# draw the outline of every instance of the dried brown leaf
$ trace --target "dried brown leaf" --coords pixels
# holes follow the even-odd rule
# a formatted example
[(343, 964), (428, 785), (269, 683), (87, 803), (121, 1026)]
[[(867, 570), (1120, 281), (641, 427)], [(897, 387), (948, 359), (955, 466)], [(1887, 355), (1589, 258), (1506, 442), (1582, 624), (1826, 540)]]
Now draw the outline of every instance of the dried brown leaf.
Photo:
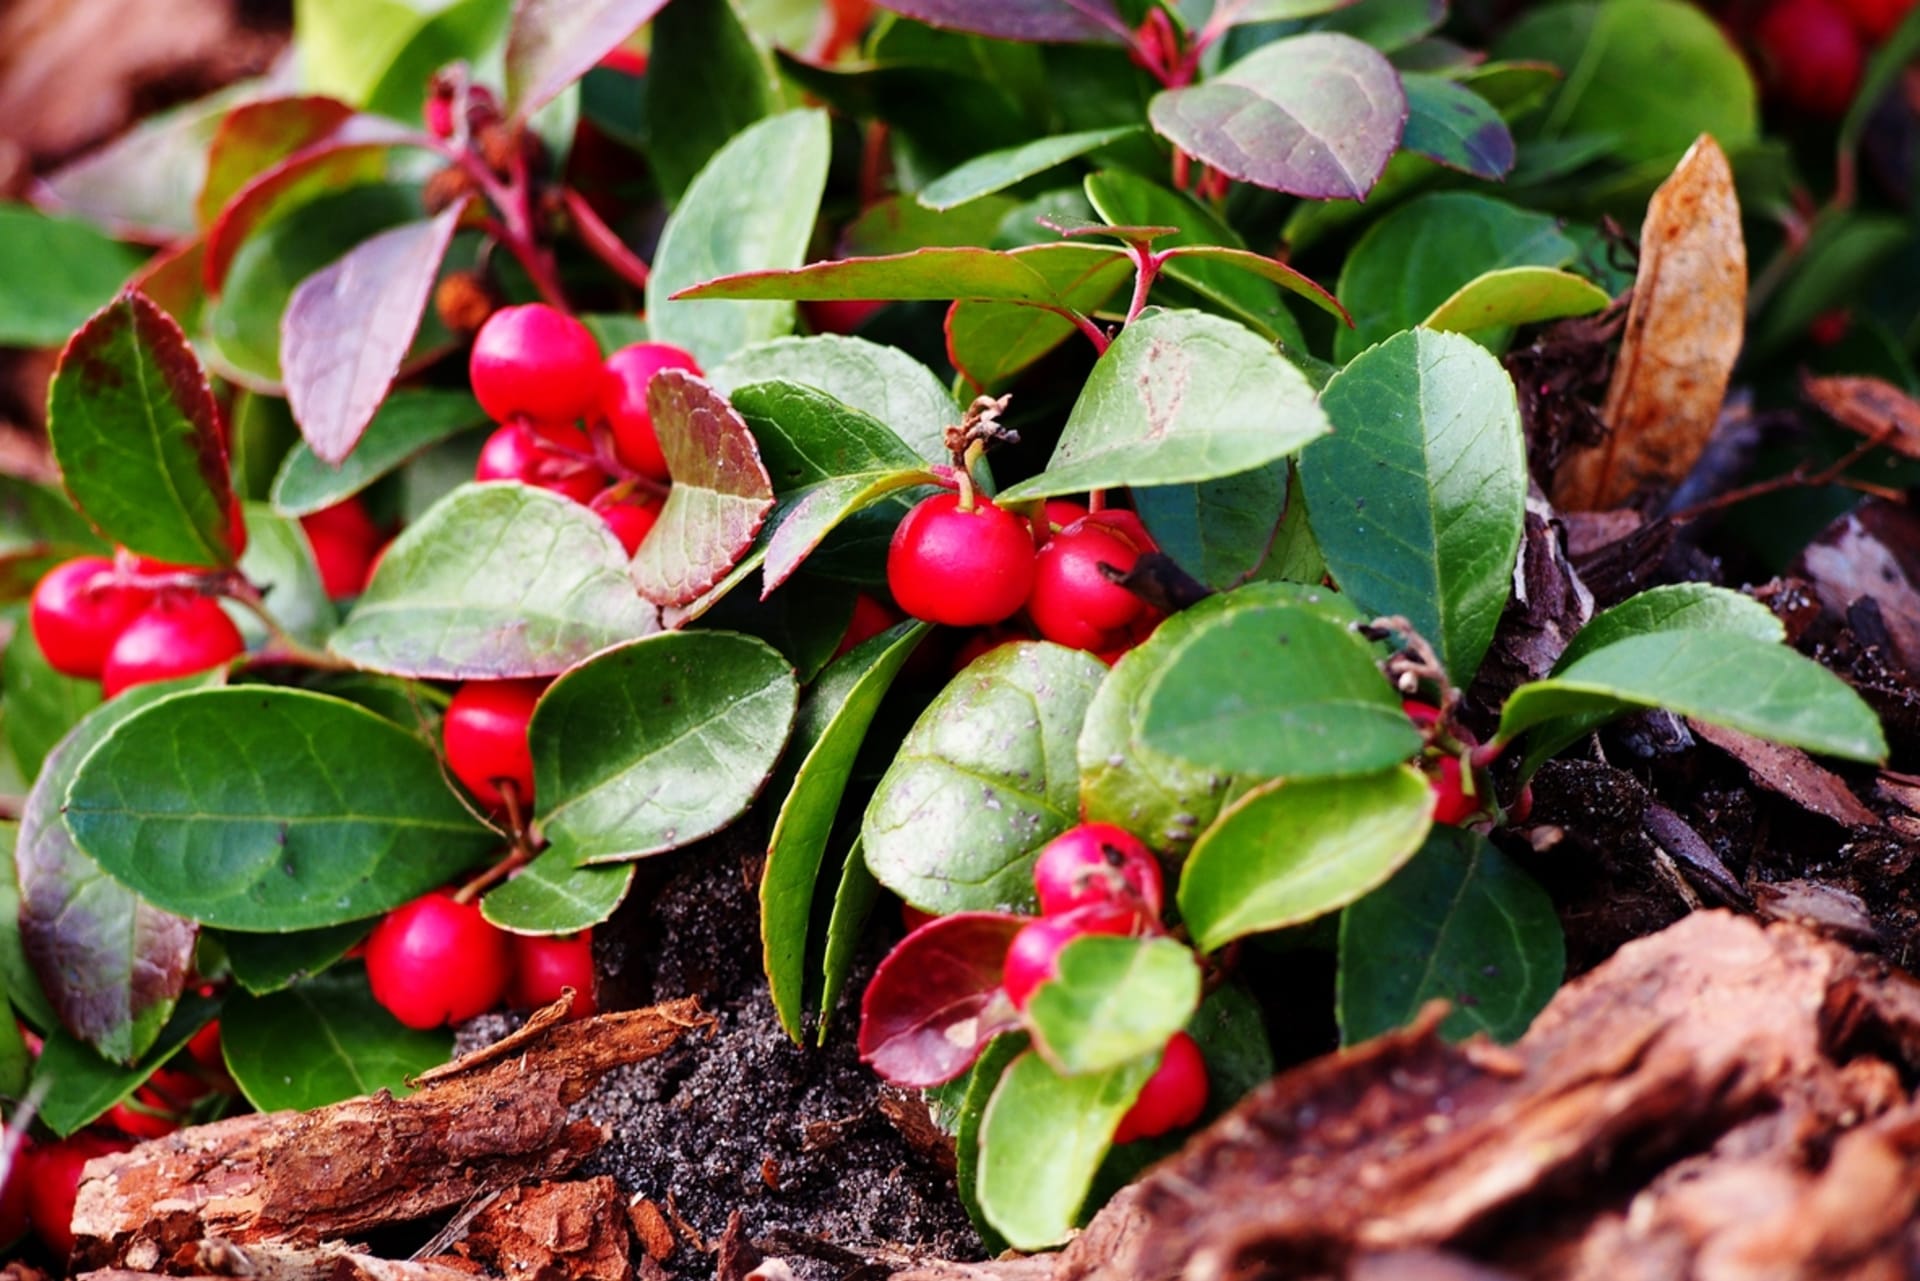
[(1878, 378), (1863, 376), (1803, 377), (1802, 388), (1807, 399), (1838, 424), (1869, 439), (1880, 441), (1888, 448), (1908, 458), (1920, 459), (1920, 403), (1892, 384)]

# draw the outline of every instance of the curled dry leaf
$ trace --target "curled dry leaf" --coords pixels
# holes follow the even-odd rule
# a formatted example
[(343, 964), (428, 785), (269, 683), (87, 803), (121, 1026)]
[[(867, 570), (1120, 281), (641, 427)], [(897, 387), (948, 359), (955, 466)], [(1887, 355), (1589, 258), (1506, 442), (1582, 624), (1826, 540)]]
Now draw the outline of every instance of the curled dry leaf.
[(1697, 461), (1717, 421), (1743, 337), (1747, 290), (1746, 257), (1732, 172), (1724, 153), (1711, 137), (1703, 134), (1652, 198), (1642, 229), (1641, 257), (1623, 341), (1601, 415), (1609, 431), (1599, 445), (1570, 455), (1557, 471), (1552, 499), (1557, 508), (1594, 511), (1618, 506), (1645, 489), (1675, 485)]
[(1920, 403), (1892, 384), (1878, 378), (1863, 376), (1803, 377), (1802, 388), (1807, 399), (1837, 423), (1908, 458), (1920, 459)]

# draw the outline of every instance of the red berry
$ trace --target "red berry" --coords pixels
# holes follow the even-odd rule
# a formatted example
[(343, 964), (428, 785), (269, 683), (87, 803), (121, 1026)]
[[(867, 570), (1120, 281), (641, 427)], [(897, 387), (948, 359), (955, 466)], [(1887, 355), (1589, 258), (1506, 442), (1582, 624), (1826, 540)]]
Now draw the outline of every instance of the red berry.
[(620, 46), (606, 53), (596, 65), (601, 68), (610, 70), (632, 77), (638, 77), (646, 74), (649, 61), (647, 51)]
[(811, 330), (816, 333), (850, 335), (855, 333), (874, 315), (888, 305), (884, 300), (856, 299), (809, 300), (800, 304), (800, 308)]
[(7, 1175), (0, 1179), (0, 1249), (5, 1249), (22, 1239), (30, 1228), (29, 1207), (28, 1170), (33, 1158), (33, 1143), (24, 1139), (15, 1152), (13, 1162)]
[(24, 1168), (28, 1215), (38, 1239), (62, 1262), (71, 1254), (75, 1241), (71, 1225), (81, 1177), (87, 1161), (99, 1156), (131, 1149), (133, 1142), (96, 1132), (86, 1132), (36, 1148)]
[(1835, 308), (1815, 316), (1808, 324), (1807, 331), (1810, 339), (1816, 346), (1829, 347), (1838, 345), (1847, 335), (1851, 328), (1852, 318), (1851, 311), (1845, 308)]
[(1099, 903), (1060, 915), (1040, 917), (1020, 929), (1009, 946), (1003, 972), (1002, 986), (1016, 1009), (1024, 1009), (1035, 987), (1058, 974), (1058, 954), (1072, 940), (1086, 934), (1123, 935), (1135, 933), (1143, 922), (1134, 908), (1110, 903)]
[(1405, 699), (1402, 704), (1404, 712), (1414, 725), (1423, 729), (1436, 725), (1440, 717), (1440, 709), (1432, 704), (1419, 700)]
[(42, 577), (32, 593), (29, 618), (34, 638), (52, 668), (67, 675), (82, 678), (99, 678), (115, 641), (128, 625), (152, 604), (151, 592), (113, 585), (114, 564), (103, 557), (81, 557), (57, 565)]
[(1156, 1136), (1194, 1124), (1205, 1109), (1209, 1087), (1204, 1059), (1196, 1042), (1186, 1032), (1178, 1032), (1169, 1040), (1158, 1067), (1121, 1121), (1114, 1135), (1114, 1143), (1121, 1144)]
[(221, 1039), (220, 1022), (216, 1019), (208, 1023), (188, 1041), (186, 1048), (190, 1057), (204, 1070), (216, 1074), (223, 1074), (226, 1070)]
[(300, 522), (314, 554), (315, 562), (327, 595), (335, 600), (358, 595), (369, 577), (372, 560), (384, 541), (383, 534), (357, 498), (350, 499), (301, 517)]
[(484, 410), (499, 423), (521, 416), (543, 421), (569, 422), (591, 413), (599, 396), (601, 361), (598, 346), (590, 331), (576, 319), (544, 303), (533, 303), (496, 310), (476, 334), (469, 360), (472, 391)]
[(103, 692), (110, 698), (133, 686), (179, 678), (219, 667), (243, 653), (245, 646), (239, 630), (215, 600), (199, 595), (165, 595), (127, 626), (114, 643), (102, 670)]
[(1830, 0), (1779, 0), (1761, 17), (1755, 29), (1756, 39), (1770, 68), (1773, 84), (1784, 103), (1823, 119), (1834, 120), (1845, 114), (1859, 86), (1865, 62), (1865, 47), (1844, 12)]
[(1163, 904), (1162, 870), (1151, 852), (1138, 838), (1113, 823), (1083, 823), (1059, 835), (1042, 848), (1034, 866), (1034, 879), (1042, 916), (1055, 916), (1095, 904), (1115, 904), (1140, 912), (1148, 922), (1158, 922)]
[(1878, 44), (1890, 36), (1913, 7), (1915, 0), (1840, 0), (1841, 5), (1857, 30), (1871, 44)]
[(1085, 505), (1069, 499), (1053, 498), (1045, 500), (1042, 515), (1036, 522), (1036, 531), (1039, 544), (1043, 545), (1058, 532), (1088, 516), (1091, 512)]
[(515, 1008), (541, 1008), (560, 998), (562, 988), (571, 987), (576, 991), (570, 1017), (577, 1019), (592, 1015), (597, 1009), (594, 990), (595, 975), (591, 945), (591, 929), (565, 937), (510, 935), (514, 971), (509, 990), (508, 1003)]
[(701, 370), (692, 354), (667, 343), (643, 342), (621, 348), (606, 359), (598, 404), (613, 433), (615, 454), (625, 465), (655, 480), (667, 481), (670, 473), (655, 432), (648, 404), (648, 389), (654, 377), (665, 369), (677, 369), (699, 374)]
[(1438, 758), (1435, 772), (1428, 778), (1435, 798), (1433, 822), (1446, 825), (1459, 825), (1480, 811), (1481, 803), (1477, 797), (1467, 795), (1464, 788), (1461, 761), (1457, 756), (1446, 755)]
[(503, 998), (512, 973), (512, 951), (509, 936), (484, 919), (477, 904), (457, 902), (445, 891), (430, 894), (389, 912), (369, 937), (366, 953), (367, 971), (374, 998), (405, 1026), (421, 1029), (462, 1022), (493, 1007)]
[(885, 604), (865, 592), (856, 594), (848, 626), (833, 656), (837, 658), (901, 621), (900, 616)]
[(454, 131), (453, 97), (451, 93), (437, 91), (430, 94), (423, 105), (423, 121), (430, 133), (441, 139), (450, 137)]
[(1024, 520), (980, 497), (971, 511), (960, 510), (957, 494), (942, 493), (921, 501), (901, 522), (891, 539), (887, 563), (888, 585), (897, 604), (911, 616), (927, 621), (958, 626), (976, 626), (1000, 622), (1015, 613), (1026, 600), (1034, 579), (1034, 551), (1030, 527)]
[(535, 783), (527, 729), (536, 704), (547, 682), (540, 680), (468, 681), (454, 694), (443, 719), (443, 740), (449, 769), (483, 805), (496, 810), (505, 806), (501, 782), (512, 782), (523, 814), (532, 807)]
[(617, 537), (629, 557), (633, 556), (658, 521), (660, 506), (659, 500), (630, 500), (608, 503), (596, 509), (604, 521)]
[(1126, 628), (1146, 607), (1140, 597), (1106, 578), (1101, 566), (1124, 572), (1131, 569), (1144, 548), (1122, 536), (1111, 527), (1086, 518), (1067, 527), (1051, 539), (1037, 554), (1032, 591), (1027, 602), (1028, 614), (1043, 637), (1062, 645), (1089, 650), (1108, 648), (1113, 632)]
[[(609, 478), (596, 467), (577, 456), (592, 452), (584, 432), (568, 427), (564, 433), (550, 426), (538, 431), (530, 423), (522, 421), (502, 425), (484, 442), (476, 468), (476, 481), (514, 480), (561, 494), (585, 505), (606, 487)], [(558, 443), (575, 452), (571, 454), (553, 448)]]
[(994, 627), (975, 632), (966, 639), (955, 652), (951, 664), (951, 671), (955, 676), (985, 655), (1002, 646), (1022, 639), (1021, 635), (1011, 630)]
[(910, 933), (940, 918), (935, 914), (924, 911), (903, 900), (900, 904), (900, 914), (903, 927), (906, 932)]
[(132, 1099), (115, 1104), (102, 1118), (102, 1123), (108, 1128), (137, 1140), (156, 1138), (175, 1132), (179, 1127), (178, 1121), (172, 1110), (162, 1098), (145, 1086), (135, 1092)]

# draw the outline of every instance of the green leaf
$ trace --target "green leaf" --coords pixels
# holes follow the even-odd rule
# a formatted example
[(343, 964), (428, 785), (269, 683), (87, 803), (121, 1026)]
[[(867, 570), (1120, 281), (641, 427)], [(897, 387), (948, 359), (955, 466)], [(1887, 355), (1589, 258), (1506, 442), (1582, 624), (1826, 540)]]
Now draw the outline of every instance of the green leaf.
[[(297, 521), (280, 516), (263, 504), (243, 504), (248, 542), (239, 567), (247, 579), (262, 590), (264, 606), (289, 634), (303, 643), (322, 645), (337, 623), (338, 616), (321, 579), (308, 538)], [(250, 614), (242, 614), (238, 623), (249, 644), (263, 644), (268, 638), (263, 624)]]
[(58, 1024), (58, 1017), (27, 959), (21, 935), (21, 897), (15, 864), (20, 824), (0, 821), (0, 986), (14, 1009), (32, 1026), (44, 1033)]
[(931, 629), (927, 624), (902, 623), (864, 642), (830, 666), (808, 692), (795, 723), (792, 755), (799, 761), (773, 827), (760, 887), (763, 959), (773, 1002), (784, 1029), (798, 1043), (801, 1038), (808, 937), (815, 891), (833, 826), (859, 751), (882, 700), (902, 667)]
[(1396, 51), (1435, 31), (1446, 18), (1448, 0), (1357, 0), (1357, 3), (1341, 6), (1315, 24), (1322, 29), (1341, 31), (1385, 51)]
[(654, 338), (690, 350), (703, 367), (713, 367), (744, 347), (789, 333), (794, 320), (791, 302), (673, 301), (674, 293), (700, 282), (740, 271), (797, 268), (804, 260), (826, 175), (829, 147), (827, 120), (823, 111), (792, 111), (757, 123), (730, 140), (695, 178), (663, 229), (647, 289), (647, 311)]
[(315, 929), (282, 933), (222, 932), (217, 936), (235, 980), (248, 992), (258, 995), (281, 991), (295, 983), (325, 971), (368, 935), (373, 923), (360, 920)]
[(917, 203), (932, 210), (947, 210), (1000, 191), (1057, 166), (1139, 133), (1139, 127), (1132, 125), (1052, 135), (1016, 147), (985, 153), (932, 181), (917, 193)]
[(1591, 314), (1604, 309), (1611, 301), (1606, 291), (1577, 275), (1549, 267), (1522, 266), (1491, 270), (1462, 285), (1421, 322), (1422, 327), (1439, 331), (1474, 334), (1567, 317)]
[(1466, 337), (1413, 329), (1361, 354), (1327, 384), (1319, 400), (1336, 431), (1301, 455), (1300, 476), (1314, 533), (1334, 579), (1364, 612), (1405, 617), (1435, 648), (1451, 680), (1463, 688), (1472, 680), (1507, 603), (1523, 530), (1528, 480), (1521, 421), (1511, 377), (1494, 357)]
[(234, 562), (228, 527), (232, 494), (219, 412), (206, 376), (177, 324), (142, 294), (128, 291), (97, 313), (75, 334), (63, 352), (49, 391), (48, 428), (55, 457), (73, 500), (104, 535), (142, 555), (177, 564), (226, 567)]
[(273, 483), (271, 498), (276, 509), (290, 516), (306, 515), (341, 502), (397, 469), (422, 452), (461, 431), (487, 422), (487, 417), (468, 393), (433, 389), (404, 389), (387, 396), (351, 453), (338, 467), (322, 462), (303, 441), (287, 454)]
[(1028, 1051), (1013, 1062), (995, 1087), (981, 1123), (978, 1195), (985, 1217), (1015, 1248), (1030, 1252), (1055, 1244), (1071, 1231), (1117, 1126), (1157, 1066), (1157, 1053), (1102, 1072), (1073, 1076), (1058, 1076), (1036, 1052)]
[(906, 471), (860, 474), (838, 477), (799, 493), (786, 505), (771, 538), (766, 542), (763, 568), (763, 595), (779, 588), (834, 531), (888, 497), (925, 486), (932, 478), (924, 468), (916, 467)]
[(1434, 74), (1402, 73), (1401, 82), (1407, 98), (1408, 114), (1402, 145), (1408, 150), (1428, 157), (1445, 166), (1490, 181), (1499, 181), (1513, 169), (1516, 145), (1501, 116), (1487, 100), (1453, 80)]
[(1167, 937), (1143, 938), (1086, 935), (1072, 941), (1060, 952), (1058, 976), (1041, 983), (1031, 996), (1026, 1012), (1037, 1050), (1057, 1072), (1071, 1076), (1113, 1069), (1145, 1055), (1159, 1054), (1173, 1035), (1184, 1028), (1199, 1004), (1202, 974), (1191, 949)]
[(483, 916), (493, 924), (520, 934), (553, 935), (571, 934), (606, 921), (630, 892), (636, 868), (632, 863), (573, 867), (563, 851), (545, 853), (503, 885), (489, 892), (481, 901)]
[(499, 837), (472, 817), (446, 784), (432, 750), (406, 730), (349, 702), (293, 689), (249, 686), (181, 694), (152, 705), (116, 726), (84, 760), (66, 795), (65, 818), (76, 843), (116, 878), (157, 905), (227, 929), (273, 932), (336, 924), (384, 912), (444, 883), (498, 846)]
[(48, 754), (63, 737), (103, 700), (99, 681), (62, 675), (48, 664), (29, 625), (17, 626), (0, 660), (0, 681), (4, 681), (4, 733), (23, 776), (37, 777)]
[(743, 812), (766, 783), (793, 724), (799, 694), (790, 667), (776, 651), (756, 638), (721, 632), (663, 633), (606, 651), (563, 675), (544, 694), (534, 714), (530, 734), (542, 833), (571, 865), (627, 860), (678, 848), (721, 829)]
[(131, 1067), (110, 1061), (60, 1028), (50, 1031), (35, 1069), (35, 1082), (45, 1082), (48, 1087), (36, 1119), (62, 1137), (77, 1132), (133, 1093), (156, 1069), (185, 1045), (220, 1009), (220, 1001), (191, 994), (182, 999), (149, 1049)]
[(685, 605), (718, 583), (751, 547), (774, 503), (774, 489), (752, 431), (724, 397), (702, 379), (671, 369), (654, 377), (648, 392), (650, 414), (662, 452), (674, 481), (656, 524), (633, 559), (629, 571), (642, 596), (661, 606)]
[(1069, 257), (1057, 251), (1072, 248), (1074, 260), (1126, 263), (1125, 253), (1116, 246), (1081, 244), (1046, 244), (1010, 251), (970, 247), (930, 247), (895, 255), (818, 262), (790, 270), (757, 271), (728, 276), (676, 294), (677, 298), (844, 300), (874, 299), (908, 301), (953, 299), (1048, 304), (1058, 301), (1059, 287), (1032, 265), (1036, 250), (1049, 250), (1048, 256)]
[[(1079, 332), (1073, 320), (1052, 310), (1000, 301), (959, 301), (950, 309), (946, 324), (949, 354), (957, 368), (982, 387), (1000, 387)], [(1013, 251), (1017, 260), (1032, 269), (1046, 282), (1053, 305), (1087, 317), (1108, 303), (1134, 276), (1131, 260), (1108, 247), (1078, 243), (1047, 243)]]
[(221, 1040), (228, 1069), (251, 1105), (263, 1112), (312, 1109), (386, 1089), (399, 1098), (411, 1093), (408, 1079), (447, 1061), (454, 1047), (451, 1030), (420, 1031), (404, 1027), (372, 998), (364, 972), (356, 965), (333, 970), (267, 996), (236, 994), (222, 1011)]
[[(770, 436), (782, 416), (777, 406), (760, 399), (769, 392), (760, 388), (744, 396), (736, 394), (756, 384), (783, 382), (813, 389), (884, 425), (922, 461), (946, 462), (944, 430), (959, 420), (960, 411), (934, 373), (899, 349), (854, 337), (820, 335), (775, 340), (741, 350), (709, 374), (708, 381), (730, 399), (752, 426), (777, 489), (784, 490), (807, 482), (785, 472), (783, 461), (788, 456)], [(897, 455), (882, 441), (868, 445), (877, 461), (884, 458), (891, 467)], [(792, 453), (832, 457), (831, 450), (798, 442)], [(840, 468), (822, 461), (813, 479), (822, 479), (841, 470), (868, 470), (859, 466)], [(830, 428), (836, 435), (847, 427), (837, 422)]]
[(1280, 780), (1255, 789), (1232, 804), (1196, 843), (1183, 870), (1178, 893), (1180, 911), (1201, 951), (1211, 951), (1238, 938), (1310, 921), (1348, 904), (1384, 882), (1419, 849), (1430, 827), (1431, 791), (1425, 776), (1407, 765), (1375, 773), (1340, 779)]
[(1125, 329), (1096, 364), (1076, 402), (1045, 472), (1003, 492), (1007, 501), (1128, 485), (1160, 485), (1210, 480), (1243, 472), (1281, 458), (1329, 430), (1306, 379), (1265, 341), (1236, 323), (1195, 312), (1150, 310)]
[(1677, 583), (1650, 588), (1594, 616), (1573, 638), (1554, 665), (1556, 675), (1589, 653), (1621, 640), (1653, 633), (1700, 631), (1732, 632), (1761, 642), (1778, 643), (1786, 641), (1785, 625), (1766, 605), (1742, 593), (1704, 583)]
[(611, 645), (652, 631), (658, 626), (655, 610), (634, 595), (622, 547), (594, 512), (563, 497), (510, 482), (460, 486), (395, 540), (349, 617), (330, 642), (333, 652), (363, 668), (398, 675), (447, 679), (524, 677), (554, 674)]
[(190, 972), (197, 930), (194, 922), (153, 906), (76, 844), (61, 821), (61, 802), (84, 761), (116, 727), (176, 689), (146, 686), (133, 688), (83, 719), (52, 751), (23, 808), (14, 857), (20, 895), (17, 921), (24, 953), (59, 1020), (72, 1035), (108, 1059), (129, 1064), (149, 1050), (173, 1011)]
[(1134, 488), (1134, 506), (1163, 551), (1206, 585), (1225, 591), (1249, 579), (1268, 557), (1284, 512), (1288, 487), (1288, 466), (1284, 459), (1234, 475), (1194, 484)]
[(683, 193), (697, 172), (733, 137), (780, 108), (780, 95), (771, 60), (742, 25), (729, 0), (681, 0), (664, 8), (652, 24), (650, 57), (645, 86), (648, 118), (667, 126), (653, 129), (647, 150), (653, 173), (670, 200)]
[(984, 196), (948, 211), (928, 210), (910, 195), (890, 195), (872, 203), (842, 229), (837, 245), (840, 256), (882, 256), (933, 246), (992, 245), (1001, 222), (1019, 203), (1010, 196)]
[(29, 1051), (21, 1024), (0, 1007), (0, 1050), (0, 1096), (17, 1099), (25, 1096), (33, 1069), (34, 1055)]
[(1515, 266), (1565, 267), (1578, 258), (1578, 247), (1561, 230), (1557, 219), (1472, 192), (1441, 192), (1418, 197), (1392, 211), (1371, 227), (1350, 252), (1339, 279), (1338, 296), (1352, 314), (1353, 328), (1335, 334), (1335, 354), (1340, 363), (1349, 361), (1367, 348), (1420, 323), (1465, 286), (1487, 272)]
[(1087, 42), (1110, 43), (1124, 39), (1128, 31), (1116, 12), (1112, 0), (889, 0), (887, 8), (933, 27), (953, 29), (1011, 41), (1028, 42)]
[(0, 242), (7, 245), (7, 253), (0, 256), (0, 346), (43, 348), (58, 346), (116, 294), (141, 263), (140, 257), (84, 222), (46, 215), (23, 205), (0, 202)]
[(12, 477), (0, 477), (0, 599), (25, 599), (46, 572), (60, 562), (80, 555), (109, 553), (112, 546), (97, 535), (61, 492)]
[(1312, 199), (1364, 199), (1398, 145), (1408, 106), (1398, 73), (1378, 50), (1341, 33), (1317, 33), (1275, 40), (1199, 84), (1162, 91), (1148, 105), (1153, 129), (1191, 155), (1235, 179)]
[(1545, 680), (1522, 685), (1504, 706), (1498, 738), (1504, 741), (1562, 718), (1655, 707), (1817, 753), (1870, 762), (1884, 761), (1888, 749), (1876, 714), (1844, 681), (1823, 667), (1778, 644), (1728, 630), (1667, 632), (1627, 637), (1593, 650)]
[(1017, 910), (1034, 902), (1030, 873), (1033, 852), (1078, 820), (1078, 770), (1074, 752), (1084, 713), (1107, 670), (1090, 655), (1049, 644), (1020, 642), (1000, 647), (969, 666), (925, 710), (905, 738), (865, 812), (862, 835), (867, 864), (881, 882), (915, 907), (939, 914), (965, 910)]
[(965, 1078), (955, 1132), (956, 1170), (955, 1179), (959, 1196), (987, 1254), (998, 1255), (1011, 1247), (987, 1219), (979, 1200), (980, 1131), (987, 1106), (1010, 1064), (1028, 1050), (1029, 1039), (1023, 1032), (996, 1037), (985, 1049)]
[(1404, 716), (1399, 695), (1376, 666), (1373, 649), (1340, 618), (1310, 601), (1280, 601), (1224, 611), (1195, 628), (1162, 663), (1142, 695), (1138, 737), (1148, 749), (1201, 766), (1265, 778), (1329, 778), (1368, 774), (1409, 758), (1421, 748), (1420, 736)]
[(857, 837), (844, 861), (827, 928), (822, 968), (822, 985), (817, 1044), (826, 1045), (833, 1016), (866, 936), (864, 927), (882, 889), (866, 865), (860, 843)]
[(1340, 925), (1338, 1003), (1343, 1044), (1353, 1044), (1407, 1025), (1429, 999), (1446, 998), (1455, 1006), (1440, 1027), (1443, 1035), (1456, 1040), (1481, 1031), (1501, 1042), (1516, 1040), (1559, 987), (1565, 967), (1565, 943), (1554, 905), (1542, 887), (1479, 834), (1441, 826), (1432, 831), (1420, 851), (1384, 885), (1345, 908)]

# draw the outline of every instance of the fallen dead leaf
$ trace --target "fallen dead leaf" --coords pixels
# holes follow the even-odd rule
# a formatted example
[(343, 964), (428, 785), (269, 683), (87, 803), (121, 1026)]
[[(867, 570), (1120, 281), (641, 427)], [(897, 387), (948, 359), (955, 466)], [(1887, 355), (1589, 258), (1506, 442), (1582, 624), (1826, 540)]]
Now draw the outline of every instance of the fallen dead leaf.
[(1688, 720), (1691, 732), (1738, 760), (1758, 785), (1785, 797), (1812, 812), (1849, 827), (1880, 826), (1880, 818), (1865, 806), (1839, 776), (1817, 763), (1805, 751), (1704, 722)]
[(1803, 377), (1802, 388), (1807, 399), (1838, 424), (1909, 458), (1920, 459), (1920, 403), (1892, 384), (1878, 378), (1863, 376)]

